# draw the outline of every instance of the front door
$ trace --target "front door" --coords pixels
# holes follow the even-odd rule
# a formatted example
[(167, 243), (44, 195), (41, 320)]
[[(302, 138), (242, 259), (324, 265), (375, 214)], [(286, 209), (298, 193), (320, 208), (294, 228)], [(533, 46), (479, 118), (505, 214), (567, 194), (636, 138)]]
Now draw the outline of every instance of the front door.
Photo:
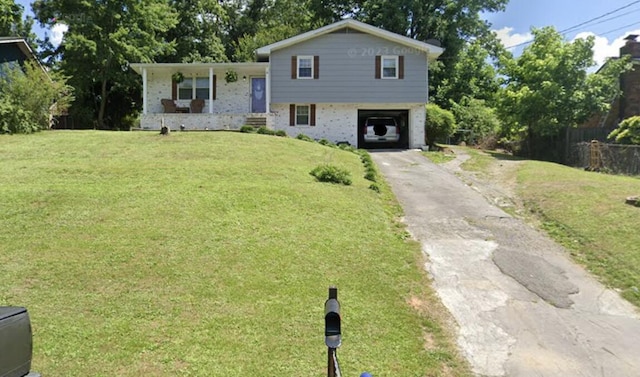
[(251, 111), (254, 113), (266, 113), (266, 82), (264, 77), (255, 77), (251, 79)]

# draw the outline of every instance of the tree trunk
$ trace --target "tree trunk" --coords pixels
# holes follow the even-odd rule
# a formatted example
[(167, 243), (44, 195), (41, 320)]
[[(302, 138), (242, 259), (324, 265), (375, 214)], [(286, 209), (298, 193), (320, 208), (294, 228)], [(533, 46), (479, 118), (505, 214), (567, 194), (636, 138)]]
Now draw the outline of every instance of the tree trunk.
[(104, 129), (106, 128), (104, 122), (104, 116), (106, 108), (107, 98), (107, 81), (106, 77), (102, 79), (100, 104), (98, 116), (98, 125), (100, 129)]

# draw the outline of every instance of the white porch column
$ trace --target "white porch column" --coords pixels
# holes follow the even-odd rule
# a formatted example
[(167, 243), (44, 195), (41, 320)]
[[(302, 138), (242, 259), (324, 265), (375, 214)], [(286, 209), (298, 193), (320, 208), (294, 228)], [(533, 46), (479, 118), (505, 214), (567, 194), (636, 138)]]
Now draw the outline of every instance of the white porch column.
[(266, 94), (266, 107), (265, 111), (266, 113), (270, 113), (270, 103), (271, 91), (270, 86), (271, 88), (270, 79), (270, 73), (269, 68), (268, 66), (265, 70), (265, 82), (266, 88), (265, 86)]
[(213, 113), (213, 90), (214, 92), (213, 84), (214, 86), (213, 77), (213, 67), (210, 67), (209, 70), (209, 114)]
[(147, 104), (147, 69), (142, 67), (143, 92), (143, 114), (146, 115), (148, 111)]

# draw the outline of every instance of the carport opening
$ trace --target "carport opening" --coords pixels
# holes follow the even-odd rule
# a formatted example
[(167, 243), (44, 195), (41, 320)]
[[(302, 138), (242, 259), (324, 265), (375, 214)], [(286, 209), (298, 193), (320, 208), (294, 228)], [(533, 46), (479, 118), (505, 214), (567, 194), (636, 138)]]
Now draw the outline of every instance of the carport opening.
[[(409, 145), (409, 110), (370, 110), (358, 110), (358, 147), (368, 149), (407, 149)], [(391, 130), (388, 128), (397, 126), (399, 136), (396, 140), (391, 136), (395, 134), (396, 130)], [(368, 127), (371, 133), (365, 138)]]

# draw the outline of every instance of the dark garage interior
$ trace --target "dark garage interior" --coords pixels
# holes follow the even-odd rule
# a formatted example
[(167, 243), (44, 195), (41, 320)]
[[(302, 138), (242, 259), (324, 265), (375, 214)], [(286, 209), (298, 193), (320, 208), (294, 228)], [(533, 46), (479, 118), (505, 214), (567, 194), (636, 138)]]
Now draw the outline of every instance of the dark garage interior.
[[(358, 147), (366, 149), (407, 149), (409, 145), (409, 133), (408, 129), (409, 121), (409, 110), (358, 110)], [(364, 131), (366, 120), (371, 117), (393, 117), (400, 129), (400, 139), (396, 142), (365, 142), (364, 137)]]

